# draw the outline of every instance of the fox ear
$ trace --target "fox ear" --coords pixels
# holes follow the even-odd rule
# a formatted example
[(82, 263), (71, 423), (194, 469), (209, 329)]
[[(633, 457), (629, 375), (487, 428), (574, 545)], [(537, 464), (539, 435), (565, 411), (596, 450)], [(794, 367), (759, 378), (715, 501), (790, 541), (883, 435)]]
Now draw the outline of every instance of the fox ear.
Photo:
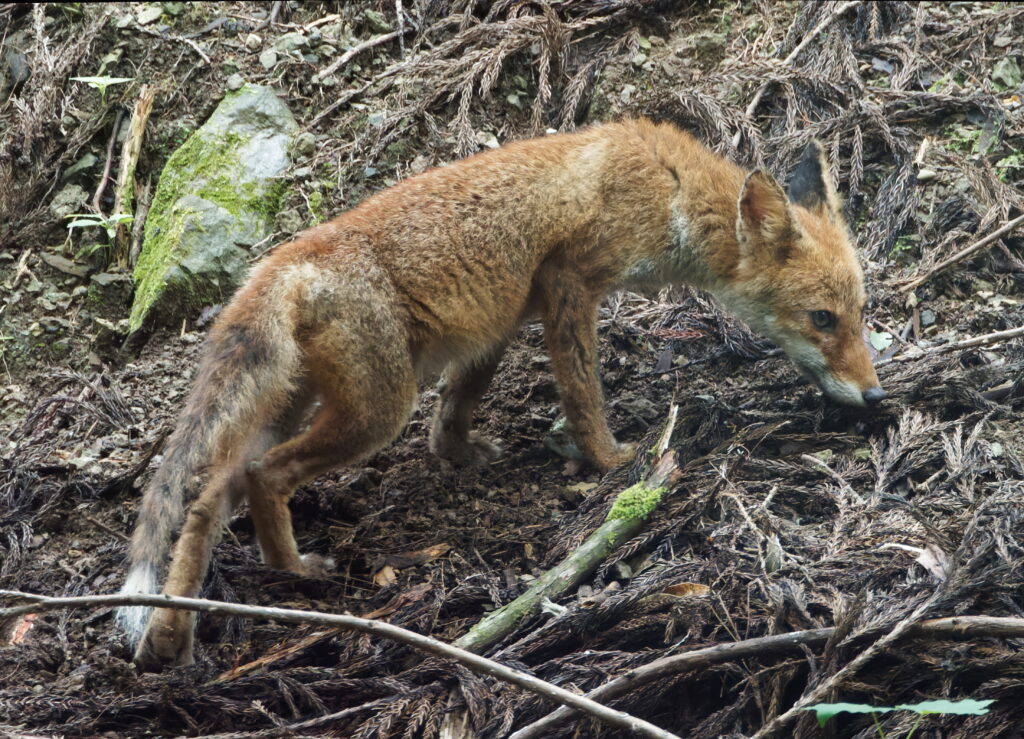
[(757, 169), (747, 175), (738, 199), (737, 237), (739, 242), (741, 256), (746, 259), (770, 256), (779, 261), (786, 261), (794, 239), (794, 227), (787, 196), (776, 180), (769, 174)]
[(835, 222), (842, 222), (841, 201), (836, 192), (829, 173), (828, 162), (822, 144), (816, 140), (812, 140), (805, 149), (801, 159), (792, 172), (788, 187), (788, 196), (792, 202), (812, 211), (817, 211), (832, 218)]

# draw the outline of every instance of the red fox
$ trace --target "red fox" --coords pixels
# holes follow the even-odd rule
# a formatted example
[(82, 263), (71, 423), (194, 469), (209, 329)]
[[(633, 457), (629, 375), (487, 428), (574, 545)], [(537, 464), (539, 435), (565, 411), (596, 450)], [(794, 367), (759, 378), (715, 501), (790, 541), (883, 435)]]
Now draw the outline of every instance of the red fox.
[[(220, 529), (235, 505), (247, 499), (264, 561), (271, 567), (311, 575), (322, 563), (298, 553), (287, 504), (297, 486), (334, 467), (353, 463), (377, 451), (400, 432), (417, 400), (418, 383), (444, 370), (444, 380), (430, 435), (431, 451), (458, 464), (495, 460), (501, 448), (471, 431), (471, 416), (519, 324), (540, 317), (564, 413), (581, 452), (602, 471), (633, 458), (632, 447), (617, 443), (606, 422), (595, 353), (598, 302), (611, 291), (688, 284), (709, 290), (748, 324), (773, 339), (826, 395), (842, 403), (862, 407), (885, 399), (861, 334), (866, 299), (862, 275), (820, 143), (811, 143), (790, 179), (788, 196), (771, 175), (729, 163), (672, 125), (630, 120), (510, 144), (407, 179), (278, 248), (260, 264), (217, 320), (210, 334), (194, 388), (141, 505), (124, 593), (154, 592), (174, 533), (185, 518), (162, 592), (197, 597)], [(192, 662), (193, 613), (133, 607), (120, 610), (119, 619), (137, 646), (135, 660), (144, 667)], [(184, 501), (202, 469), (209, 468), (207, 483), (184, 516)], [(315, 400), (320, 402), (307, 429), (302, 422)]]

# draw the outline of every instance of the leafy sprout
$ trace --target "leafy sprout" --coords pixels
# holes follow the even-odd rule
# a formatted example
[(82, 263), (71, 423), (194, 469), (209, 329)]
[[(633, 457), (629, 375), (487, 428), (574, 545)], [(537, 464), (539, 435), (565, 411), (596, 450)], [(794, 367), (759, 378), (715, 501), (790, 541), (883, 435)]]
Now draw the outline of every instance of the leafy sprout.
[(118, 227), (121, 223), (130, 223), (133, 219), (133, 215), (118, 213), (107, 216), (100, 214), (72, 214), (65, 217), (75, 219), (66, 225), (70, 235), (72, 229), (98, 227), (103, 228), (107, 235), (109, 243), (113, 243)]
[(126, 78), (103, 76), (95, 76), (91, 77), (72, 77), (71, 80), (83, 82), (96, 89), (100, 92), (101, 98), (101, 105), (105, 105), (105, 93), (107, 88), (112, 85), (130, 82), (134, 78)]

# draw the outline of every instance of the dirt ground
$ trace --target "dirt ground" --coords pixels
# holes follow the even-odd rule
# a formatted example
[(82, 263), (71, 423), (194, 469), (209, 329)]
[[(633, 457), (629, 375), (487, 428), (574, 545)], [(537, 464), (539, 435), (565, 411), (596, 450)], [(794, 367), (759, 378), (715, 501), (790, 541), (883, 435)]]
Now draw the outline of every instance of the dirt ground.
[[(1018, 60), (1024, 65), (1024, 8), (1012, 3), (861, 3), (817, 29), (841, 4), (606, 2), (404, 2), (0, 5), (5, 51), (0, 153), (0, 589), (52, 595), (111, 594), (119, 589), (140, 494), (189, 388), (207, 324), (187, 315), (133, 337), (124, 335), (131, 283), (90, 234), (70, 233), (52, 205), (70, 181), (96, 191), (117, 106), (130, 109), (142, 80), (159, 91), (136, 178), (155, 183), (165, 159), (212, 110), (233, 75), (277, 88), (318, 147), (296, 164), (277, 242), (406, 175), (498, 142), (626, 115), (652, 115), (690, 129), (725, 155), (783, 176), (813, 134), (832, 156), (873, 297), (867, 321), (888, 400), (872, 411), (841, 408), (823, 399), (774, 348), (699, 294), (682, 288), (651, 297), (616, 295), (600, 311), (600, 362), (611, 426), (623, 441), (655, 439), (673, 402), (680, 407), (672, 441), (683, 475), (641, 535), (625, 544), (562, 603), (565, 612), (537, 614), (485, 654), (581, 693), (666, 654), (804, 629), (837, 627), (825, 647), (711, 665), (646, 684), (612, 704), (686, 737), (750, 737), (900, 624), (954, 615), (1024, 616), (1024, 339), (998, 337), (961, 349), (955, 343), (1024, 326), (1024, 243), (1018, 231), (906, 290), (905, 284), (1021, 213), (1024, 151)], [(482, 469), (456, 469), (429, 454), (426, 433), (437, 391), (429, 386), (404, 433), (359, 469), (338, 470), (299, 490), (292, 505), (299, 548), (334, 558), (336, 569), (325, 579), (299, 578), (261, 565), (251, 523), (239, 510), (216, 549), (204, 598), (371, 616), (452, 642), (489, 611), (513, 599), (601, 523), (615, 495), (643, 473), (644, 460), (605, 476), (556, 454), (548, 437), (560, 411), (539, 325), (527, 325), (511, 348), (477, 414), (478, 428), (505, 447), (505, 457)], [(139, 673), (107, 608), (0, 620), (0, 736), (438, 736), (447, 715), (468, 713), (471, 736), (504, 737), (556, 707), (532, 694), (367, 635), (208, 615), (200, 617), (195, 666)], [(940, 698), (994, 700), (985, 716), (929, 716), (914, 736), (1017, 737), (1024, 717), (1024, 640), (986, 636), (898, 639), (829, 692), (828, 700), (892, 706)], [(875, 736), (875, 724), (865, 715), (842, 714), (821, 730), (809, 714), (769, 730), (774, 736)], [(550, 736), (617, 736), (611, 729), (577, 717)], [(67, 78), (98, 72), (135, 80), (98, 93)], [(906, 736), (917, 716), (897, 711), (878, 716), (888, 736)], [(288, 32), (307, 39), (299, 52), (260, 57)], [(338, 56), (376, 38), (331, 75), (317, 76)], [(743, 112), (762, 83), (770, 83), (756, 113)], [(234, 669), (279, 651), (281, 656), (253, 671)], [(75, 175), (66, 172), (88, 153), (97, 161)], [(812, 39), (794, 63), (783, 60), (806, 36)], [(346, 715), (303, 728), (295, 725), (347, 709)]]

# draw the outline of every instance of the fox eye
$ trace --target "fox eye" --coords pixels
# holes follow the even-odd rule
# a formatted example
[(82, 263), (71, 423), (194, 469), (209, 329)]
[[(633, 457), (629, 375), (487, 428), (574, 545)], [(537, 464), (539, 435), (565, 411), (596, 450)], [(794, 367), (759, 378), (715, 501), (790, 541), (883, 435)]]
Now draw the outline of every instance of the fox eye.
[(824, 310), (809, 311), (810, 317), (813, 324), (818, 330), (830, 330), (836, 327), (836, 315), (830, 311)]

